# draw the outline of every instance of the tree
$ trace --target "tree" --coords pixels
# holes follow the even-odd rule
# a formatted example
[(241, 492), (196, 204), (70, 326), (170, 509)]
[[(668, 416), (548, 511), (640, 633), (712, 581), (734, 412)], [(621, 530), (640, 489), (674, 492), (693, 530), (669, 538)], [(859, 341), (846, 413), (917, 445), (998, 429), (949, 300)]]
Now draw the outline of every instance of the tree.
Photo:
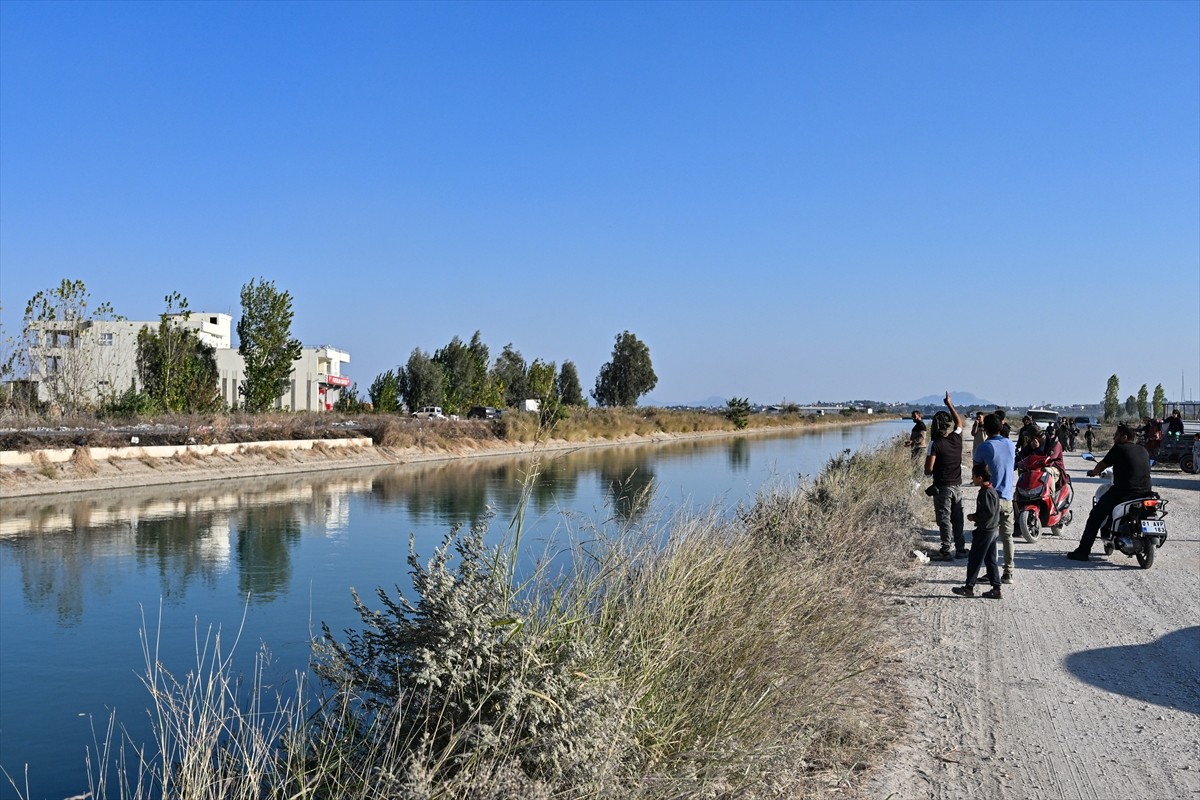
[(1137, 410), (1137, 398), (1133, 395), (1129, 395), (1125, 401), (1124, 406), (1124, 411), (1127, 416), (1132, 416), (1136, 414)]
[(1156, 385), (1153, 394), (1153, 416), (1157, 419), (1163, 419), (1165, 412), (1165, 406), (1166, 402), (1165, 391), (1161, 383)]
[(401, 410), (401, 391), (399, 379), (395, 370), (388, 370), (387, 372), (377, 375), (368, 390), (368, 395), (375, 411), (379, 413), (395, 413)]
[(116, 348), (100, 346), (92, 321), (122, 321), (107, 301), (91, 308), (91, 296), (82, 280), (63, 279), (57, 287), (37, 292), (26, 304), (21, 336), (6, 361), (5, 370), (14, 378), (39, 383), (50, 401), (70, 412), (86, 407), (112, 391), (103, 388), (111, 383)]
[(493, 380), (503, 393), (503, 404), (508, 407), (515, 407), (530, 395), (527, 382), (527, 365), (520, 352), (514, 349), (512, 343), (507, 343), (492, 368), (491, 375)]
[(1120, 412), (1119, 387), (1119, 382), (1118, 377), (1114, 374), (1108, 379), (1104, 402), (1104, 417), (1105, 421), (1112, 421)]
[(750, 406), (748, 398), (731, 397), (727, 402), (727, 407), (725, 413), (725, 417), (733, 423), (736, 429), (744, 429), (748, 424), (748, 420), (750, 412)]
[(481, 340), (479, 331), (476, 331), (469, 345), (463, 343), (456, 335), (447, 346), (436, 351), (432, 360), (441, 367), (444, 375), (444, 406), (447, 413), (462, 413), (484, 394), (487, 382), (487, 366), (488, 350)]
[[(195, 331), (178, 323), (180, 316), (185, 323), (190, 317), (188, 302), (179, 292), (165, 296), (166, 308), (161, 315), (157, 331), (145, 326), (138, 332), (136, 363), (137, 374), (151, 409), (160, 412), (187, 413), (204, 413), (221, 409), (222, 402), (218, 387), (219, 376), (214, 348), (201, 340)], [(121, 404), (129, 404), (128, 396)]]
[(634, 407), (641, 396), (652, 390), (658, 382), (652, 366), (648, 347), (629, 331), (617, 335), (611, 361), (601, 367), (592, 395), (600, 406)]
[(544, 362), (539, 359), (535, 359), (529, 368), (528, 377), (529, 397), (535, 398), (544, 403), (556, 402), (557, 398), (557, 369), (554, 362)]
[(572, 361), (564, 361), (559, 373), (557, 389), (560, 402), (565, 406), (586, 406), (586, 399), (584, 398), (576, 367)]
[(529, 393), (530, 397), (538, 399), (540, 407), (539, 412), (542, 425), (551, 425), (566, 416), (562, 408), (557, 392), (557, 369), (554, 362), (544, 362), (536, 358), (530, 366), (528, 373)]
[(1142, 384), (1137, 395), (1137, 412), (1139, 419), (1145, 419), (1149, 414), (1149, 409), (1148, 398), (1149, 394), (1147, 384)]
[(405, 367), (398, 375), (401, 396), (410, 411), (429, 406), (440, 406), (444, 404), (444, 374), (442, 368), (420, 349), (414, 348)]
[(363, 402), (360, 398), (357, 383), (354, 383), (351, 387), (344, 389), (339, 392), (338, 398), (333, 405), (334, 410), (340, 413), (351, 414), (356, 414), (360, 413), (364, 410), (364, 406)]
[(300, 340), (291, 338), (292, 300), (290, 293), (278, 291), (273, 283), (260, 278), (257, 284), (253, 279), (241, 288), (242, 316), (237, 325), (239, 352), (245, 362), (245, 379), (239, 389), (246, 410), (254, 413), (267, 411), (288, 388), (295, 361), (301, 355), (302, 347)]

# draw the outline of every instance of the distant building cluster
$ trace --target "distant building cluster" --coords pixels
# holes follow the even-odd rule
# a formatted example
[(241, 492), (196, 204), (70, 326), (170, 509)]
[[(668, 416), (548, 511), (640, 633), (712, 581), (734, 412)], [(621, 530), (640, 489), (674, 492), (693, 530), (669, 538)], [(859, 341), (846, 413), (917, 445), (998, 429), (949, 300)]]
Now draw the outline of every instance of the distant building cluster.
[[(137, 384), (137, 343), (139, 331), (146, 327), (157, 328), (159, 321), (88, 320), (80, 322), (42, 321), (31, 323), (28, 357), (30, 389), (40, 402), (53, 402), (52, 386), (58, 386), (60, 394), (64, 386), (81, 401), (95, 406)], [(351, 381), (342, 375), (342, 365), (350, 362), (350, 353), (330, 346), (304, 347), (294, 364), (289, 387), (275, 402), (278, 410), (309, 411), (328, 410)], [(228, 314), (193, 312), (167, 316), (169, 323), (193, 330), (202, 342), (214, 348), (220, 395), (229, 408), (239, 406), (239, 387), (246, 378), (245, 362), (241, 354), (232, 345), (232, 319)]]

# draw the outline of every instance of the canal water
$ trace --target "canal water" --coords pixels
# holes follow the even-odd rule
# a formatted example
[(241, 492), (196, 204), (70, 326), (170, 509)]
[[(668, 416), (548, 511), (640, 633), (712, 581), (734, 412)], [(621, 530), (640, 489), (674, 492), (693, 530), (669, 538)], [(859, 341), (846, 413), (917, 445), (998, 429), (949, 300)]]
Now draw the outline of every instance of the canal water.
[[(234, 662), (248, 673), (261, 646), (272, 656), (265, 673), (273, 688), (286, 693), (308, 666), (309, 643), (325, 622), (336, 632), (360, 626), (349, 595), (352, 586), (373, 606), (375, 587), (407, 591), (409, 537), (424, 562), (453, 527), (490, 519), (489, 537), (501, 538), (518, 507), (531, 459), (474, 460), (29, 499), (0, 500), (0, 763), (27, 798), (65, 798), (87, 790), (86, 755), (96, 736), (102, 738), (112, 712), (134, 740), (149, 742), (148, 694), (140, 681), (144, 672), (143, 635), (161, 662), (179, 678), (196, 668), (198, 644), (219, 629), (224, 651), (237, 639)], [(907, 433), (904, 423), (882, 422), (817, 431), (548, 452), (542, 456), (523, 524), (522, 552), (529, 558), (569, 557), (570, 544), (597, 527), (642, 526), (651, 532), (677, 510), (732, 513), (740, 503), (752, 503), (760, 489), (815, 474), (838, 452), (872, 446)], [(0, 798), (19, 796), (0, 774)]]

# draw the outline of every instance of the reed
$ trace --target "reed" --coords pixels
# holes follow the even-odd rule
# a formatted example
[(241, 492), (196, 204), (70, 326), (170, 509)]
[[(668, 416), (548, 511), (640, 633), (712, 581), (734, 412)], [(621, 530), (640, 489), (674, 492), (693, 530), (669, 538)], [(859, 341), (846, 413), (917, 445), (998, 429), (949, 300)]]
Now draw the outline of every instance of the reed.
[[(556, 798), (806, 797), (826, 794), (828, 774), (846, 775), (870, 759), (889, 729), (879, 709), (889, 706), (878, 670), (888, 657), (885, 594), (893, 565), (912, 544), (918, 510), (907, 452), (885, 447), (875, 452), (836, 457), (810, 482), (772, 487), (734, 515), (696, 514), (634, 524), (595, 523), (575, 532), (574, 560), (566, 576), (538, 567), (518, 578), (522, 519), (518, 513), (499, 547), (484, 546), (487, 524), (451, 533), (427, 562), (409, 548), (414, 594), (397, 598), (380, 588), (371, 603), (354, 596), (362, 627), (337, 636), (327, 629), (314, 643), (313, 665), (324, 684), (319, 696), (272, 697), (256, 677), (248, 692), (239, 691), (219, 638), (205, 639), (193, 668), (178, 681), (161, 665), (145, 637), (146, 682), (157, 739), (152, 748), (134, 746), (142, 772), (121, 782), (120, 798), (497, 798), (518, 796)], [(106, 797), (102, 784), (92, 786), (93, 797)]]
[(97, 466), (92, 456), (90, 448), (86, 446), (77, 446), (74, 450), (70, 460), (77, 475), (94, 475), (97, 471)]

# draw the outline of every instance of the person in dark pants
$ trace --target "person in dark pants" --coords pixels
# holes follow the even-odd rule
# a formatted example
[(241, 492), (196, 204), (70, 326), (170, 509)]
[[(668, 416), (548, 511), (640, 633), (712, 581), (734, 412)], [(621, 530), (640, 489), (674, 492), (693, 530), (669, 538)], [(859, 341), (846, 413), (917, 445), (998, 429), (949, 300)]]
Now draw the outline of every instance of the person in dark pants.
[[(950, 394), (947, 390), (943, 401), (949, 410), (949, 416), (939, 411), (935, 418), (932, 434), (934, 438), (925, 461), (924, 470), (925, 474), (933, 477), (933, 494), (935, 506), (935, 513), (941, 540), (939, 560), (950, 560), (967, 556), (964, 532), (964, 516), (961, 495), (962, 473), (962, 436), (964, 420), (953, 405)], [(940, 426), (937, 416), (942, 416), (946, 421)], [(952, 541), (954, 549), (952, 554), (951, 547)]]
[(974, 463), (972, 471), (972, 483), (979, 487), (975, 512), (966, 517), (975, 524), (968, 560), (965, 585), (958, 587), (952, 587), (951, 591), (959, 596), (975, 597), (975, 587), (981, 565), (985, 567), (988, 580), (993, 588), (981, 596), (991, 599), (1002, 599), (1001, 586), (1001, 576), (996, 558), (996, 544), (999, 532), (1000, 512), (1000, 497), (991, 483), (991, 470), (985, 462)]
[(927, 427), (923, 420), (922, 413), (918, 410), (911, 411), (911, 418), (914, 424), (911, 430), (909, 439), (907, 445), (910, 449), (914, 460), (918, 460), (925, 455), (926, 445)]
[(1100, 496), (1089, 515), (1077, 549), (1067, 554), (1067, 558), (1078, 561), (1090, 561), (1089, 554), (1102, 524), (1118, 504), (1125, 501), (1148, 496), (1152, 493), (1149, 452), (1143, 447), (1135, 443), (1133, 431), (1125, 424), (1117, 426), (1114, 436), (1114, 443), (1108, 454), (1086, 474), (1093, 477), (1100, 475), (1106, 468), (1113, 467), (1113, 485)]
[(1086, 447), (1088, 452), (1091, 452), (1094, 447), (1095, 439), (1095, 432), (1092, 426), (1088, 425), (1084, 434)]
[(1010, 584), (1015, 578), (1013, 534), (1014, 528), (1014, 513), (1012, 500), (1014, 488), (1014, 471), (1015, 451), (1013, 442), (1001, 434), (1001, 423), (993, 413), (984, 418), (984, 426), (989, 438), (972, 454), (974, 463), (985, 463), (988, 467), (993, 487), (999, 496), (999, 538), (1003, 553), (1003, 565), (1001, 583)]

